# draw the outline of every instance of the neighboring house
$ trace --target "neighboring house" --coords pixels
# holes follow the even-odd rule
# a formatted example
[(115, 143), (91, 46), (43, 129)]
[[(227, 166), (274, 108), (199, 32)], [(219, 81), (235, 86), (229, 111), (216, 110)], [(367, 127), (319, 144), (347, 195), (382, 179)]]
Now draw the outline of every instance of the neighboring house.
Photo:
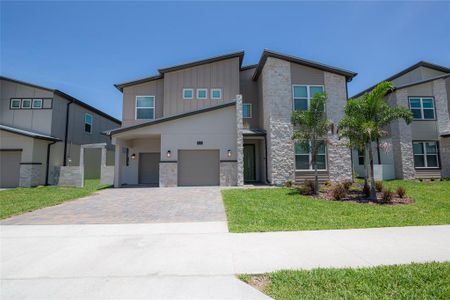
[(307, 109), (311, 97), (314, 93), (324, 91), (328, 94), (327, 115), (334, 125), (329, 134), (330, 143), (322, 148), (319, 155), (321, 180), (346, 180), (352, 177), (351, 152), (338, 137), (335, 127), (343, 116), (347, 95), (347, 84), (357, 73), (266, 50), (262, 55), (258, 64), (242, 67), (244, 52), (238, 52), (163, 69), (159, 69), (159, 75), (115, 85), (123, 94), (123, 128), (107, 131), (116, 147), (115, 186), (138, 184), (150, 184), (163, 186), (228, 185), (241, 185), (245, 182), (255, 182), (282, 184), (288, 181), (301, 182), (314, 176), (310, 164), (311, 156), (309, 152), (295, 146), (292, 140), (293, 129), (291, 118), (293, 110)]
[[(384, 98), (391, 106), (401, 106), (410, 108), (413, 114), (414, 120), (408, 127), (403, 120), (393, 122), (387, 130), (389, 134), (386, 140), (373, 145), (375, 152), (375, 171), (378, 178), (389, 179), (396, 178), (400, 179), (433, 178), (450, 177), (450, 122), (449, 118), (450, 102), (450, 68), (445, 67), (422, 61), (386, 79), (392, 82), (395, 89)], [(364, 152), (353, 151), (353, 162), (355, 171), (360, 175), (364, 174)], [(378, 144), (385, 142), (390, 146), (388, 151), (383, 151)], [(353, 96), (358, 97), (374, 88), (374, 86)]]
[[(102, 134), (103, 131), (119, 127), (121, 122), (91, 106), (60, 91), (0, 76), (0, 187), (27, 187), (46, 184), (58, 184), (59, 168), (63, 166), (78, 166), (80, 157), (80, 145), (96, 143), (110, 143), (110, 138)], [(85, 178), (99, 177), (100, 163), (100, 152), (94, 150), (85, 154)], [(110, 163), (113, 164), (114, 155), (110, 150)]]

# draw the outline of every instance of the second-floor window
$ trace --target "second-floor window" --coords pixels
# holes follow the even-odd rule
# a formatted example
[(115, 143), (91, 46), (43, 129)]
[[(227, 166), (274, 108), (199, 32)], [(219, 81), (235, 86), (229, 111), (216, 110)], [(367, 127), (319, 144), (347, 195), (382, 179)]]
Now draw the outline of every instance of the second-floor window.
[(415, 168), (439, 168), (438, 142), (434, 141), (422, 141), (420, 142), (413, 142), (413, 146), (414, 162)]
[(155, 97), (153, 96), (136, 96), (136, 119), (150, 120), (155, 118)]
[(324, 88), (323, 86), (315, 85), (293, 85), (293, 109), (296, 111), (309, 110), (310, 100), (316, 93), (324, 92)]
[[(305, 147), (300, 144), (295, 144), (295, 158), (296, 170), (315, 170), (312, 164), (311, 143), (306, 147)], [(317, 156), (317, 166), (318, 170), (326, 170), (326, 145), (322, 142), (319, 147), (319, 150)]]
[(252, 105), (249, 103), (243, 103), (243, 118), (252, 118)]
[(93, 120), (93, 116), (90, 114), (86, 113), (84, 119), (84, 131), (87, 133), (92, 133)]
[(409, 97), (409, 103), (410, 109), (413, 115), (413, 118), (417, 120), (434, 120), (435, 118), (435, 111), (434, 102), (432, 97)]

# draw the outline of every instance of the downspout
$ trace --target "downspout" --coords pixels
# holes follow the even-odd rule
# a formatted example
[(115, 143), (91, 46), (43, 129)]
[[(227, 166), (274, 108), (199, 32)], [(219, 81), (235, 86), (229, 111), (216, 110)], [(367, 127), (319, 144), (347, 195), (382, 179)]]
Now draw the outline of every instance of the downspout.
[(72, 102), (74, 101), (70, 101), (67, 103), (66, 114), (65, 132), (64, 145), (64, 151), (63, 162), (63, 166), (67, 166), (67, 144), (68, 134), (69, 120), (70, 104), (74, 103)]
[(48, 185), (49, 169), (50, 154), (51, 146), (57, 142), (55, 141), (53, 142), (48, 144), (47, 147), (47, 153), (46, 168), (46, 172), (45, 183), (46, 187)]
[(268, 166), (267, 149), (267, 137), (268, 136), (264, 135), (264, 139), (265, 153), (265, 180), (267, 184), (271, 184), (271, 183), (268, 179)]
[(376, 141), (377, 145), (377, 154), (378, 164), (382, 165), (381, 164), (380, 148), (380, 145), (378, 137)]
[[(352, 179), (353, 183), (355, 179), (354, 176), (354, 170), (353, 153), (353, 149), (350, 149), (351, 163), (351, 167)], [(348, 98), (348, 82), (346, 79), (346, 101), (347, 103), (349, 99)]]

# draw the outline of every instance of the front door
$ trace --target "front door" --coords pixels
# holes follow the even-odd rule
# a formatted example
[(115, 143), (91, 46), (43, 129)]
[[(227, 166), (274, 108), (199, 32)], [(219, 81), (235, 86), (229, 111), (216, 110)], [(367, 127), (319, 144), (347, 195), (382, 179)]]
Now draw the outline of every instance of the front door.
[(159, 169), (160, 153), (139, 153), (139, 184), (143, 184), (156, 185), (156, 187), (159, 183)]
[(255, 145), (253, 144), (244, 144), (244, 181), (247, 182), (251, 182), (256, 180), (256, 173), (255, 152)]

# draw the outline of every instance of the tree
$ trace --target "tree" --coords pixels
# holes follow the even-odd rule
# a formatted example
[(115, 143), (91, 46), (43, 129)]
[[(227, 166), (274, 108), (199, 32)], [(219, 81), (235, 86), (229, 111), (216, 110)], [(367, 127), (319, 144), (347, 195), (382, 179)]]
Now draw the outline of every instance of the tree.
[(374, 174), (374, 167), (372, 143), (385, 136), (387, 130), (383, 129), (393, 121), (399, 119), (403, 119), (408, 125), (413, 119), (411, 111), (407, 108), (401, 107), (391, 107), (385, 102), (384, 97), (388, 93), (394, 88), (390, 82), (382, 82), (369, 92), (359, 98), (348, 101), (345, 108), (346, 115), (339, 124), (339, 128), (341, 137), (345, 137), (350, 140), (349, 144), (360, 149), (363, 144), (365, 145), (364, 149), (368, 152), (368, 156), (370, 168), (370, 200), (376, 200), (376, 194)]
[(317, 93), (311, 98), (309, 106), (307, 110), (299, 111), (294, 111), (292, 115), (292, 121), (294, 128), (293, 140), (305, 149), (309, 149), (311, 153), (311, 163), (315, 172), (314, 193), (318, 194), (319, 188), (317, 158), (318, 152), (322, 144), (327, 142), (327, 133), (330, 127), (330, 122), (327, 120), (325, 110), (324, 110), (327, 99), (327, 95), (324, 93)]

